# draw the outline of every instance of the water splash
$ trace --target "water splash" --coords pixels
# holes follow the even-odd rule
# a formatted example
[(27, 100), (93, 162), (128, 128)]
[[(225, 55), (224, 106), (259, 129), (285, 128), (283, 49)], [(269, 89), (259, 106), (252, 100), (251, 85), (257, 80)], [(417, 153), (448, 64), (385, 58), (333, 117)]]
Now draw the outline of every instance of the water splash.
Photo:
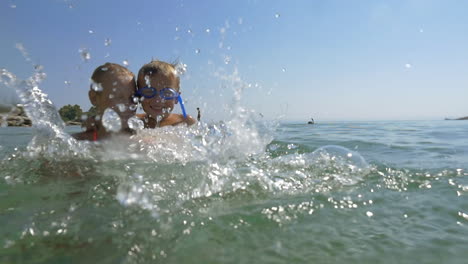
[[(74, 140), (68, 133), (64, 132), (65, 125), (52, 102), (48, 98), (47, 94), (43, 93), (39, 87), (39, 85), (46, 77), (42, 66), (37, 65), (34, 67), (35, 71), (31, 77), (26, 80), (22, 80), (18, 78), (12, 73), (5, 69), (1, 69), (2, 83), (12, 90), (16, 92), (27, 116), (31, 119), (34, 131), (34, 136), (27, 148), (29, 156), (33, 157), (36, 155), (52, 155), (61, 154), (66, 155), (79, 153), (87, 149)], [(8, 81), (5, 81), (5, 75)]]
[(112, 40), (110, 38), (106, 38), (104, 41), (104, 45), (107, 47), (111, 45), (112, 44)]
[(78, 51), (80, 55), (80, 56), (84, 62), (88, 62), (91, 58), (91, 54), (87, 48), (80, 48)]
[(358, 152), (352, 151), (341, 146), (330, 145), (322, 147), (314, 151), (311, 155), (315, 165), (323, 171), (327, 171), (327, 177), (331, 177), (335, 179), (343, 185), (353, 185), (362, 180), (363, 176), (369, 173), (370, 167), (362, 156)]
[(179, 76), (184, 75), (186, 73), (187, 69), (187, 65), (183, 63), (179, 62), (175, 67), (176, 74)]
[(127, 124), (128, 122), (128, 127), (133, 130), (140, 130), (144, 128), (144, 122), (140, 119), (134, 116), (130, 118), (129, 117)]
[(23, 57), (24, 57), (27, 62), (31, 62), (32, 61), (30, 57), (29, 58), (29, 54), (26, 49), (22, 43), (18, 43), (15, 45), (16, 49), (18, 49), (21, 53)]
[(109, 108), (107, 108), (104, 112), (104, 113), (101, 120), (104, 127), (108, 132), (117, 132), (121, 130), (122, 126), (120, 117), (113, 109)]
[(99, 92), (103, 91), (103, 87), (102, 87), (101, 83), (97, 83), (91, 80), (91, 84), (90, 86), (91, 90), (98, 92)]
[(118, 104), (117, 106), (119, 111), (121, 112), (125, 112), (127, 110), (127, 106), (124, 104)]

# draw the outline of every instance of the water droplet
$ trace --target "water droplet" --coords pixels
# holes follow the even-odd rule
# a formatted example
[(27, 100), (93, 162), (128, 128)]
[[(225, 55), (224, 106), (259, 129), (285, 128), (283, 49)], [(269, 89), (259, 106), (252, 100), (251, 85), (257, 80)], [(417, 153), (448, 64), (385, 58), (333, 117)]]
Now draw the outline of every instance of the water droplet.
[(92, 30), (88, 30), (89, 34), (94, 34), (94, 31)]
[(275, 18), (280, 18), (281, 15), (278, 13), (276, 13), (275, 16)]
[(91, 55), (88, 49), (84, 48), (83, 48), (79, 49), (79, 51), (80, 55), (83, 60), (84, 61), (86, 62), (90, 60), (91, 59)]
[(38, 72), (43, 70), (44, 68), (44, 66), (37, 64), (38, 65), (34, 65), (34, 66), (35, 71), (39, 71)]
[(109, 97), (109, 99), (113, 99), (115, 97), (114, 94), (110, 94)]
[(241, 17), (238, 18), (238, 23), (239, 25), (243, 24), (243, 18)]
[(66, 84), (64, 85), (70, 86), (71, 84), (71, 82), (67, 80), (63, 82)]
[(419, 28), (419, 32), (422, 33), (425, 31), (421, 28), (420, 30)]
[(188, 29), (187, 32), (188, 34), (192, 34), (192, 30), (190, 29)]
[(158, 115), (157, 114), (156, 119), (158, 126), (159, 126), (160, 121), (164, 118), (162, 117), (164, 116)]
[[(136, 104), (131, 104), (129, 107), (129, 108), (131, 111), (135, 111), (137, 109), (138, 105)], [(135, 98), (133, 99), (137, 99), (137, 100), (139, 99)]]
[(210, 33), (211, 30), (208, 28), (204, 31), (207, 33)]
[(178, 75), (182, 75), (186, 73), (187, 69), (187, 65), (183, 63), (178, 63), (175, 68), (177, 76)]
[(175, 31), (178, 32), (179, 31), (179, 27), (175, 27)]
[(200, 53), (200, 49), (195, 49), (195, 53), (198, 54)]
[(371, 211), (367, 211), (366, 214), (368, 217), (372, 217), (373, 215), (373, 213)]
[(270, 145), (269, 148), (268, 146), (269, 150), (274, 151), (278, 149), (279, 147), (279, 145), (275, 144)]
[(284, 68), (282, 68), (282, 72), (286, 72), (286, 69)]
[(12, 85), (13, 83), (16, 79), (14, 75), (6, 70), (7, 69), (0, 69), (0, 82), (5, 84), (8, 85)]
[(32, 60), (29, 57), (29, 55), (26, 49), (22, 43), (16, 43), (15, 46), (15, 48), (19, 50), (24, 58), (26, 58), (24, 59), (29, 62)]
[(294, 149), (296, 149), (298, 146), (294, 144), (288, 144), (287, 147), (289, 150)]
[(144, 128), (144, 122), (140, 119), (134, 116), (130, 118), (129, 118), (127, 122), (129, 128), (133, 130), (139, 130)]
[(151, 82), (150, 77), (149, 75), (145, 75), (145, 78), (144, 76), (146, 86), (150, 87), (151, 86)]
[(117, 106), (120, 112), (125, 112), (127, 108), (125, 104), (117, 104)]
[(91, 85), (91, 89), (97, 92), (101, 92), (103, 89), (102, 85), (99, 83), (92, 82)]
[(10, 7), (10, 8), (15, 9), (17, 6), (15, 4), (11, 4)]
[(139, 98), (137, 97), (133, 97), (133, 99), (132, 99), (134, 104), (138, 104), (139, 100)]
[(113, 41), (109, 38), (106, 38), (104, 42), (105, 47), (106, 46), (110, 46), (112, 42)]
[(128, 60), (125, 60), (122, 62), (125, 67), (128, 67), (129, 63)]
[(225, 56), (224, 61), (225, 64), (229, 64), (231, 61), (231, 57), (229, 56)]
[(113, 110), (109, 108), (107, 108), (104, 112), (103, 116), (102, 117), (102, 123), (106, 130), (112, 132), (116, 132), (120, 131), (121, 127), (121, 120), (118, 114)]
[(406, 63), (405, 66), (405, 68), (409, 68), (407, 69), (412, 68), (412, 65), (410, 63)]

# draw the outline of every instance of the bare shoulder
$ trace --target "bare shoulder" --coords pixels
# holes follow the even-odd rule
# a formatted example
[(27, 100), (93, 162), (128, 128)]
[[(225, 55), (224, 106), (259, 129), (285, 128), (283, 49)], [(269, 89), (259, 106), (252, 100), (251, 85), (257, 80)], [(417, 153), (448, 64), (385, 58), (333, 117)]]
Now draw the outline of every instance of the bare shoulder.
[[(189, 126), (190, 126), (196, 123), (197, 122), (196, 119), (195, 119), (191, 116), (189, 114), (185, 120), (185, 123)], [(183, 116), (182, 117), (183, 119)]]
[(192, 125), (196, 123), (195, 119), (193, 117), (189, 116), (188, 115), (186, 119), (182, 114), (170, 114), (167, 118), (162, 121), (161, 126), (169, 126), (167, 125), (174, 126), (182, 124), (191, 125)]

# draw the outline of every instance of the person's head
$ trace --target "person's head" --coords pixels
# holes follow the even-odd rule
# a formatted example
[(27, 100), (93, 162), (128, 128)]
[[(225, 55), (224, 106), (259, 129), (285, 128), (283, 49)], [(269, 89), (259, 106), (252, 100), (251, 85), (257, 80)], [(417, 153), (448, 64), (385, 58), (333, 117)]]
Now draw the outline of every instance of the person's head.
[[(102, 115), (107, 108), (110, 108), (118, 114), (123, 121), (126, 120), (135, 114), (136, 107), (132, 107), (133, 103), (133, 96), (136, 90), (135, 75), (126, 68), (120, 65), (112, 63), (107, 63), (96, 68), (91, 77), (92, 81), (91, 88), (89, 92), (89, 98), (91, 103), (96, 107), (98, 114)], [(122, 122), (125, 127), (126, 122)]]
[[(178, 103), (178, 99), (177, 97), (180, 93), (180, 80), (177, 74), (175, 65), (161, 61), (152, 61), (149, 63), (144, 65), (139, 71), (137, 80), (137, 84), (140, 96), (142, 96), (142, 106), (147, 115), (154, 118), (160, 117), (165, 118), (172, 112), (174, 105)], [(171, 92), (175, 92), (173, 96), (171, 96)]]

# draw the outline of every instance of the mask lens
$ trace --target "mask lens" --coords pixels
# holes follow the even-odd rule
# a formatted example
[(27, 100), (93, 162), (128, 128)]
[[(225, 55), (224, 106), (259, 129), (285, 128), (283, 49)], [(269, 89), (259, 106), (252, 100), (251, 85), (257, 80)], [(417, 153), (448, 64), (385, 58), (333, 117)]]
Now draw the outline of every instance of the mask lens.
[(170, 88), (163, 88), (165, 89), (161, 90), (161, 97), (167, 100), (171, 100), (176, 98), (178, 95), (178, 94), (174, 89)]
[(150, 87), (145, 87), (143, 88), (139, 91), (141, 95), (147, 98), (150, 98), (155, 96), (157, 92), (154, 88)]

